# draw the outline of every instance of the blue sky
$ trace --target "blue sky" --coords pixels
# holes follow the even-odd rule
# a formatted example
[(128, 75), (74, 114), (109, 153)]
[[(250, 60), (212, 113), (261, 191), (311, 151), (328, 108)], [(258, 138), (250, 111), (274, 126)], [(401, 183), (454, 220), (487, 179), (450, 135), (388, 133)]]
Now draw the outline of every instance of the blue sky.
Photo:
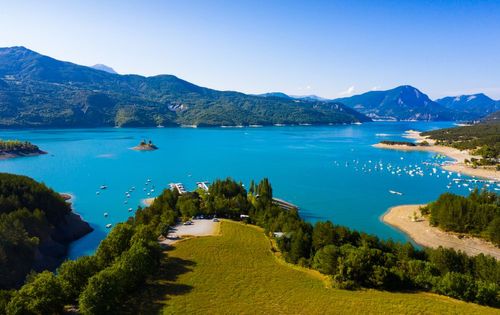
[(135, 73), (144, 75), (173, 74), (199, 85), (222, 90), (236, 90), (249, 93), (280, 91), (294, 95), (314, 94), (331, 98), (360, 93), (374, 89), (385, 89), (404, 84), (414, 85), (433, 98), (452, 95), (482, 92), (500, 100), (500, 1), (230, 1), (0, 1), (0, 47), (21, 45), (50, 56), (84, 65), (103, 63), (122, 73)]

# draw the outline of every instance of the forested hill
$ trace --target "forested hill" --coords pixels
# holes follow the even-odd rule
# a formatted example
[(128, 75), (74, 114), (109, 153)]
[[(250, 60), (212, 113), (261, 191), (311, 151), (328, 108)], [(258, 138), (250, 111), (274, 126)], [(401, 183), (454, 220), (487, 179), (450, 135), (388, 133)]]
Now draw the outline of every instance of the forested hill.
[(119, 75), (54, 59), (37, 53), (23, 47), (0, 48), (0, 127), (6, 128), (27, 127), (84, 127), (117, 126), (196, 125), (200, 126), (294, 124), (328, 124), (361, 122), (370, 120), (366, 116), (339, 103), (327, 103), (316, 101), (287, 99), (278, 97), (267, 98), (229, 91), (218, 91), (195, 85), (171, 75), (161, 75), (150, 77), (135, 75)]
[(353, 108), (365, 114), (374, 119), (391, 120), (418, 120), (433, 121), (460, 120), (469, 117), (451, 109), (449, 109), (433, 101), (425, 94), (416, 88), (408, 85), (403, 85), (390, 90), (382, 91), (372, 91), (362, 94), (349, 97), (341, 98), (335, 100)]
[(437, 144), (449, 146), (457, 148), (461, 150), (471, 150), (473, 154), (482, 156), (481, 161), (470, 161), (475, 165), (496, 165), (500, 169), (500, 120), (497, 120), (495, 114), (491, 114), (489, 119), (481, 123), (469, 126), (462, 126), (435, 130), (422, 133), (423, 136), (428, 136), (433, 139), (435, 139)]
[(67, 247), (69, 243), (92, 231), (91, 227), (78, 216), (72, 212), (70, 207), (59, 194), (50, 189), (43, 184), (38, 183), (30, 178), (23, 176), (0, 173), (0, 289), (12, 288), (23, 283), (26, 276), (31, 270), (53, 269), (59, 265), (66, 255)]

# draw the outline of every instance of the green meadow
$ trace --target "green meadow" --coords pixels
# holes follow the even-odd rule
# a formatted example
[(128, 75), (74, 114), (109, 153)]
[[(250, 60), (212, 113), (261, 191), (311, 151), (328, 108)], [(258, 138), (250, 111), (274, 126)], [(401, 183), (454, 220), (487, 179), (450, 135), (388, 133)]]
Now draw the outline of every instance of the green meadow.
[(271, 242), (258, 227), (223, 220), (219, 236), (195, 238), (177, 243), (173, 249), (168, 251), (158, 276), (147, 284), (140, 294), (129, 301), (128, 311), (134, 314), (368, 314), (500, 314), (500, 310), (468, 303), (429, 293), (397, 293), (373, 290), (348, 291), (330, 288), (328, 278), (314, 271), (286, 264), (273, 251)]

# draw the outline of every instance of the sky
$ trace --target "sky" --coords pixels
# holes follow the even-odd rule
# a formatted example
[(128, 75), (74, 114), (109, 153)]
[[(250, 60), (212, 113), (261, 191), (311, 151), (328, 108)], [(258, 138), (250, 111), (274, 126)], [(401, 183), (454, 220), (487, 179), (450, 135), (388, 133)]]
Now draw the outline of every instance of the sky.
[(336, 98), (370, 91), (387, 89), (406, 84), (415, 86), (432, 98), (482, 92), (496, 99), (500, 99), (500, 1), (281, 1), (277, 0), (229, 1), (153, 1), (51, 1), (10, 1), (0, 0), (0, 47), (23, 46), (54, 58), (89, 66), (100, 63), (110, 66), (122, 74), (134, 73), (143, 75), (172, 74), (199, 85), (221, 90), (235, 90), (247, 93), (261, 93), (278, 91), (293, 95), (317, 95), (328, 98)]

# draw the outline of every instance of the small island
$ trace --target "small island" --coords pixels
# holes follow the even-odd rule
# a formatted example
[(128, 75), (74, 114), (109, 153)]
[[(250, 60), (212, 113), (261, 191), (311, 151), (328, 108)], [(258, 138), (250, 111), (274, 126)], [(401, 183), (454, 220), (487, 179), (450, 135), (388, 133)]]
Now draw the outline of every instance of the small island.
[(27, 141), (11, 140), (0, 140), (0, 159), (6, 159), (18, 157), (34, 156), (43, 154), (47, 153), (39, 149), (39, 147)]
[(159, 148), (154, 144), (153, 144), (151, 140), (147, 141), (146, 140), (142, 140), (139, 145), (136, 146), (130, 149), (140, 151), (151, 151), (156, 150)]

